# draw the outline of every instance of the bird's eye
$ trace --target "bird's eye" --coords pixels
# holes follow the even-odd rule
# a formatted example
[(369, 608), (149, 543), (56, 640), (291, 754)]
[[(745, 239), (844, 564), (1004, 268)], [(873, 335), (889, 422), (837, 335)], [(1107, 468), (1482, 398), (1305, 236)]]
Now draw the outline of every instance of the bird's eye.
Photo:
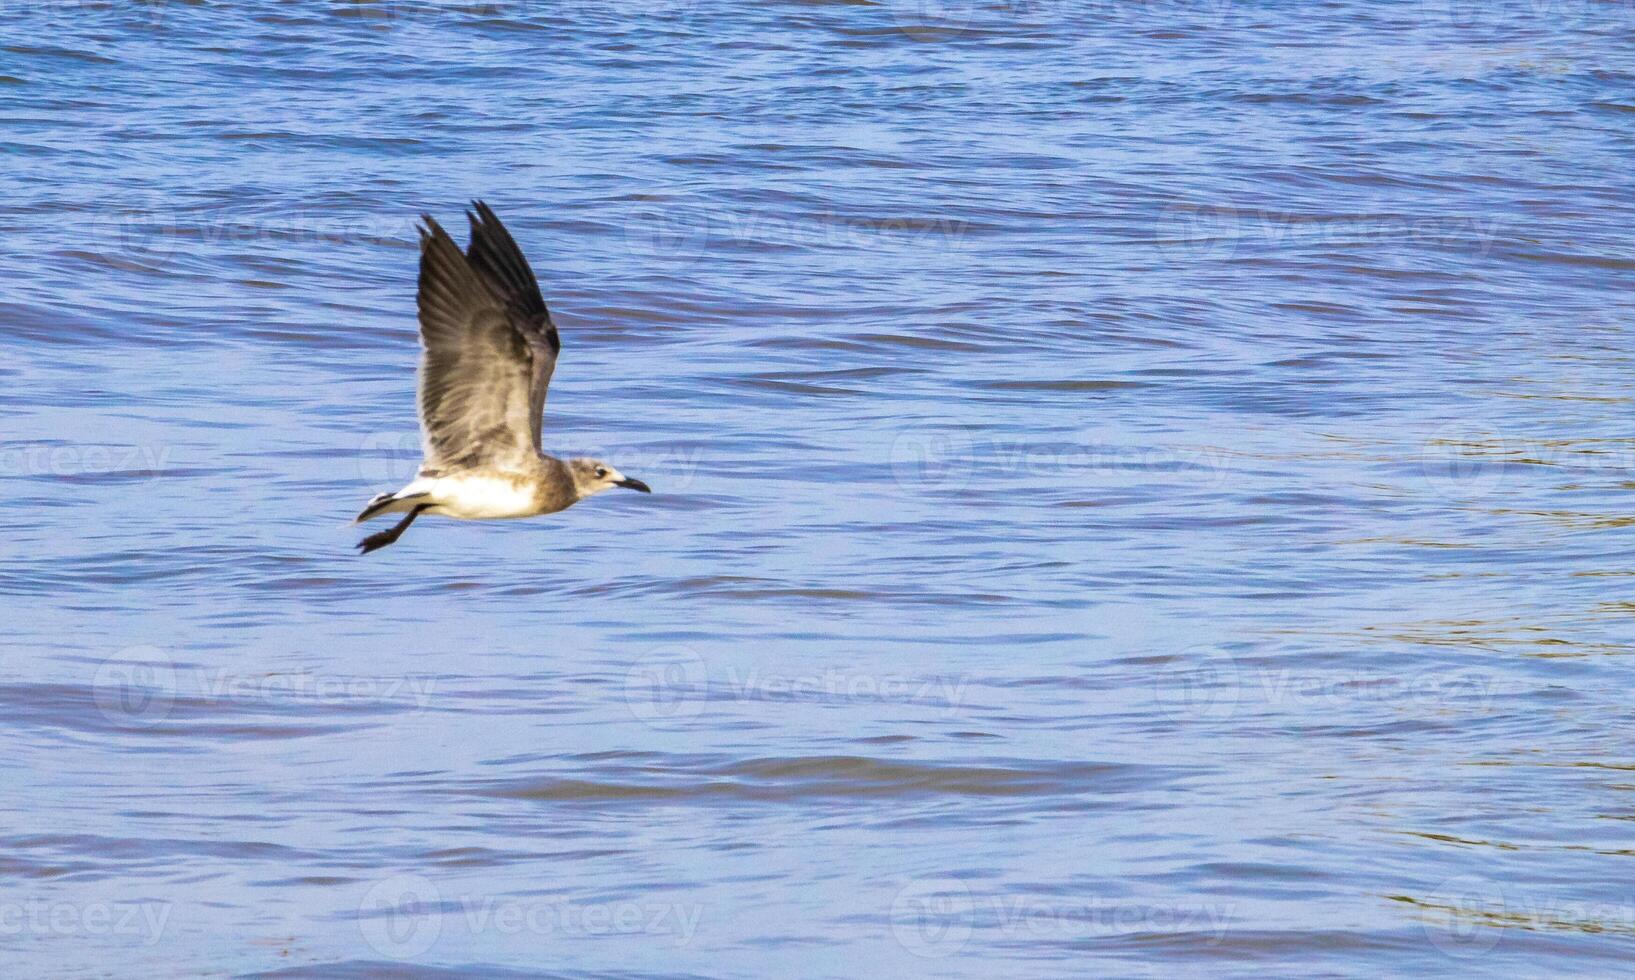
[(595, 471), (595, 476), (598, 478), (604, 478), (608, 475), (606, 468), (598, 467)]

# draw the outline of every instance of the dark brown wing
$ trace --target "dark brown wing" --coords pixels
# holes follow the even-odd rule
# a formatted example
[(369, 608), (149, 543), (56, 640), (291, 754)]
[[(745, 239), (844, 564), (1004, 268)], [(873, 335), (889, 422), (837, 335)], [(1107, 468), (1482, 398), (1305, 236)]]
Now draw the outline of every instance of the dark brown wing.
[(419, 407), (426, 469), (433, 471), (487, 465), (505, 469), (522, 469), (533, 454), (536, 438), (530, 396), (535, 364), (528, 343), (514, 327), (506, 304), (433, 218), (423, 215), (418, 303), (423, 350), (420, 372)]
[(559, 336), (548, 311), (535, 276), (517, 244), (494, 212), (481, 200), (473, 202), (475, 212), (466, 212), (471, 226), (471, 238), (466, 257), (504, 303), (511, 325), (526, 343), (531, 363), (529, 397), (533, 447), (543, 452), (540, 432), (546, 395), (560, 349)]

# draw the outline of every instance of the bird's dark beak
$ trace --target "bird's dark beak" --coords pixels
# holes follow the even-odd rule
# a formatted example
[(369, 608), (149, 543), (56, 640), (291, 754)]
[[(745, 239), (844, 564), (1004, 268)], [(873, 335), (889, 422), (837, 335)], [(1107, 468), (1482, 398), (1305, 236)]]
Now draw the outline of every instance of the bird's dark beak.
[(651, 493), (650, 487), (642, 481), (632, 478), (627, 478), (617, 481), (615, 485), (621, 487), (639, 491), (645, 493)]

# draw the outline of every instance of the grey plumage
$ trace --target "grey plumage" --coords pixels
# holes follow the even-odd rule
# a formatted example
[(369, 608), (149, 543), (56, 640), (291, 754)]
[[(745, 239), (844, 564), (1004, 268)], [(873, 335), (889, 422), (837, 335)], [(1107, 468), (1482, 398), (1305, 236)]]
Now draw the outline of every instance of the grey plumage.
[[(478, 201), (479, 214), (471, 214), (473, 262), (463, 255), (445, 230), (429, 215), (423, 216), (418, 303), (423, 345), (419, 398), (425, 468), (436, 470), (488, 465), (520, 468), (541, 452), (540, 429), (545, 396), (561, 344), (532, 275), (515, 244), (486, 205)], [(527, 279), (519, 281), (512, 265), (520, 265)]]

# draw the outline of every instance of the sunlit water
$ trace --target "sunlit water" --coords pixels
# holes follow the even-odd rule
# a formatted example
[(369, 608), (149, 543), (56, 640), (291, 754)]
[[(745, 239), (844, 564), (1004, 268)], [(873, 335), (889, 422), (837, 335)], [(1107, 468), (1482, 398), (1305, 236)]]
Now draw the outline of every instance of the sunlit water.
[[(1630, 3), (645, 3), (52, 3), (0, 4), (0, 361), (4, 647), (0, 708), (0, 958), (8, 975), (1233, 976), (1614, 974), (1635, 950), (1635, 756), (1629, 748), (1635, 438), (1630, 416), (1635, 124)], [(480, 195), (506, 218), (538, 270), (565, 341), (545, 420), (549, 447), (603, 457), (653, 485), (520, 524), (422, 520), (393, 548), (359, 559), (350, 516), (414, 470), (414, 216), (428, 210), (465, 234), (459, 208)]]

